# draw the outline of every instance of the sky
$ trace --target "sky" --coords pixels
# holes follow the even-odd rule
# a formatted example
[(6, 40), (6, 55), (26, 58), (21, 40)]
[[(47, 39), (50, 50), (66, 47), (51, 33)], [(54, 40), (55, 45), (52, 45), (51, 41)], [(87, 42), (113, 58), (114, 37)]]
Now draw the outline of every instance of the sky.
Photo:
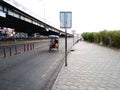
[[(60, 17), (59, 16), (60, 11), (71, 11), (72, 13), (72, 28), (68, 29), (67, 30), (67, 31), (72, 33), (73, 29), (74, 31), (75, 29), (76, 33), (80, 34), (84, 32), (97, 32), (103, 30), (120, 30), (120, 0), (14, 0), (16, 1), (33, 12), (40, 17), (40, 20), (44, 21), (49, 24), (55, 26), (55, 27), (60, 29)], [(61, 29), (62, 30), (64, 31), (64, 29)]]

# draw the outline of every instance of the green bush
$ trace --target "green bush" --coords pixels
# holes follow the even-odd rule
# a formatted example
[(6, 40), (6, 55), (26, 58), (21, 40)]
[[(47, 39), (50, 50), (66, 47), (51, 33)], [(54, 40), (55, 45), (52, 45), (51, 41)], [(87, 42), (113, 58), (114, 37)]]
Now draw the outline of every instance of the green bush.
[(100, 34), (98, 32), (94, 32), (94, 42), (96, 43), (100, 43)]
[(87, 34), (87, 32), (83, 32), (85, 33), (82, 33), (82, 36), (85, 41), (88, 41)]
[(98, 32), (100, 33), (100, 42), (101, 42), (105, 45), (109, 45), (109, 38), (108, 31), (106, 30)]
[(82, 35), (83, 39), (86, 41), (94, 42), (94, 36), (93, 32), (84, 32)]
[(113, 30), (115, 31), (110, 30), (112, 31), (108, 30), (110, 31), (104, 30), (103, 31), (97, 32), (86, 32), (82, 33), (82, 36), (85, 41), (88, 41), (97, 43), (101, 43), (105, 45), (108, 45), (113, 46), (119, 48), (120, 48), (120, 30)]
[(112, 37), (112, 46), (119, 48), (120, 48), (120, 31), (115, 31), (111, 34), (113, 34)]

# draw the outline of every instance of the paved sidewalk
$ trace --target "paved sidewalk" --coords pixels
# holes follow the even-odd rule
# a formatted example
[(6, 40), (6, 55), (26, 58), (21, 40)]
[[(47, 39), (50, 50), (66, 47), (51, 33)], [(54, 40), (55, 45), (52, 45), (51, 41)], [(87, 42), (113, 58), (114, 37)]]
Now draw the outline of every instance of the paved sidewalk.
[(53, 87), (52, 90), (120, 90), (120, 51), (101, 46), (95, 44), (84, 42), (80, 42), (76, 44), (72, 49), (76, 51), (72, 51), (68, 56), (68, 65), (67, 67), (63, 66)]

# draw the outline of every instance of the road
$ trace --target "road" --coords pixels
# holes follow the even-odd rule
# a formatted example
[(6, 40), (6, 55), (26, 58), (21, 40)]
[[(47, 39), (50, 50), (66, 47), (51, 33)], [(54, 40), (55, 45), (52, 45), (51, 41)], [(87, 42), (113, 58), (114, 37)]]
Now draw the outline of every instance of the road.
[[(29, 51), (30, 52), (25, 52), (22, 54), (15, 55), (2, 60), (0, 60), (0, 90), (41, 90), (45, 89), (45, 88), (49, 90), (49, 85), (51, 85), (51, 80), (54, 75), (56, 70), (59, 66), (63, 60), (64, 56), (64, 39), (60, 39), (60, 46), (59, 51), (55, 50), (51, 51), (53, 52), (48, 52), (48, 42), (45, 42), (35, 43), (35, 50)], [(73, 40), (72, 38), (68, 38), (68, 49), (70, 49), (71, 48), (73, 44)], [(53, 79), (55, 79), (54, 77)]]

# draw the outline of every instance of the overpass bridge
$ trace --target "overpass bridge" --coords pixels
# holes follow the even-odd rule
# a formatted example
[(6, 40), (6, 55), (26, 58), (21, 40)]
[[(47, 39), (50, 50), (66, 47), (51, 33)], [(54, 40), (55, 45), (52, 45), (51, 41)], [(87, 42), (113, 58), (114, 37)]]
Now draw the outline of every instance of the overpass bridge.
[[(22, 32), (30, 34), (35, 33), (40, 33), (42, 35), (48, 35), (52, 34), (64, 36), (65, 34), (66, 33), (58, 29), (53, 26), (46, 23), (40, 20), (40, 18), (34, 14), (29, 10), (24, 7), (15, 1), (13, 0), (1, 0), (0, 3), (0, 27), (5, 27), (14, 28), (15, 30), (15, 32)], [(68, 33), (68, 35), (72, 35), (70, 34)]]

